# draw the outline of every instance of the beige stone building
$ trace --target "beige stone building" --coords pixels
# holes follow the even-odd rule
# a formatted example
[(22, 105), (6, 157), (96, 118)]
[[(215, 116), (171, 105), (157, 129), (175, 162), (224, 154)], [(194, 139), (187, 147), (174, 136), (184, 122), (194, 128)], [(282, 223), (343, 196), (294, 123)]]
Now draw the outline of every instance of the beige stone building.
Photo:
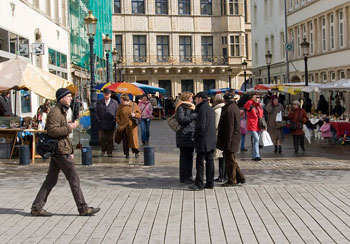
[[(210, 89), (228, 87), (231, 79), (231, 88), (240, 88), (244, 82), (242, 64), (245, 59), (248, 63), (247, 80), (250, 76), (251, 58), (251, 48), (250, 44), (251, 34), (249, 0), (124, 0), (114, 0), (113, 29), (113, 45), (121, 55), (123, 80), (130, 82), (140, 82), (165, 88), (168, 94), (174, 96), (183, 91), (197, 92)], [(233, 69), (229, 80), (230, 73), (228, 68)]]

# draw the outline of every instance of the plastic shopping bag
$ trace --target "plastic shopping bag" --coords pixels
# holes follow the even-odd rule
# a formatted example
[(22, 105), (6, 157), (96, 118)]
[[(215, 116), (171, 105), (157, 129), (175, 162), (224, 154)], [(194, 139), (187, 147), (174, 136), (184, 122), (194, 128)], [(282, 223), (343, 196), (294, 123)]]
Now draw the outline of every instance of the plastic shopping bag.
[(311, 134), (309, 130), (305, 124), (303, 125), (303, 129), (305, 136), (305, 137), (309, 143), (310, 145), (311, 143)]
[(276, 118), (276, 122), (282, 122), (282, 118), (283, 120), (282, 116), (282, 112), (281, 111), (277, 113)]
[(273, 143), (269, 134), (267, 131), (268, 130), (263, 130), (260, 136), (260, 139), (262, 146), (266, 147), (269, 146), (273, 146)]

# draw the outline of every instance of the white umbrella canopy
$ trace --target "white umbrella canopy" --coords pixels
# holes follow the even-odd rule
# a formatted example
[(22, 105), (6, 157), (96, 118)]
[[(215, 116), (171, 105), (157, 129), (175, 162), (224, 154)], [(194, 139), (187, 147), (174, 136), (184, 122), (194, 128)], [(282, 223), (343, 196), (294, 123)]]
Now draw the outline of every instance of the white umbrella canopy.
[(13, 89), (18, 90), (30, 90), (38, 95), (51, 100), (54, 100), (57, 89), (64, 87), (69, 89), (75, 94), (77, 87), (71, 82), (41, 69), (31, 64), (24, 61), (19, 58), (16, 58), (5, 62), (0, 63), (0, 90), (9, 90)]

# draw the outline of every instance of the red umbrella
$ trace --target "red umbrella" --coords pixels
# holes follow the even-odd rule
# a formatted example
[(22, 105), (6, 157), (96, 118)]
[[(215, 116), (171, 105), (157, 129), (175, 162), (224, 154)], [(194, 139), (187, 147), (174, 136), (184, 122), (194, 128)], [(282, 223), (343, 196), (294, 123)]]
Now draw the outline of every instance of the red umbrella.
[(253, 88), (256, 90), (270, 90), (270, 87), (260, 84), (258, 85), (257, 85)]

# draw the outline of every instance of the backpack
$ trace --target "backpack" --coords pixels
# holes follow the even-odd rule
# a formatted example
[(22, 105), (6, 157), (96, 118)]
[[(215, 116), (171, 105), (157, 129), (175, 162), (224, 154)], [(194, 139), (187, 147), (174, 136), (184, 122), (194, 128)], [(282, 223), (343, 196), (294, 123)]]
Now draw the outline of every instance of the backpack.
[(181, 126), (176, 119), (176, 113), (174, 114), (170, 117), (169, 117), (167, 121), (169, 126), (172, 130), (176, 132), (180, 130), (181, 130), (182, 127)]
[(36, 146), (36, 151), (43, 159), (47, 159), (55, 154), (58, 144), (57, 140), (52, 138), (48, 135), (44, 133), (38, 135), (38, 142)]

